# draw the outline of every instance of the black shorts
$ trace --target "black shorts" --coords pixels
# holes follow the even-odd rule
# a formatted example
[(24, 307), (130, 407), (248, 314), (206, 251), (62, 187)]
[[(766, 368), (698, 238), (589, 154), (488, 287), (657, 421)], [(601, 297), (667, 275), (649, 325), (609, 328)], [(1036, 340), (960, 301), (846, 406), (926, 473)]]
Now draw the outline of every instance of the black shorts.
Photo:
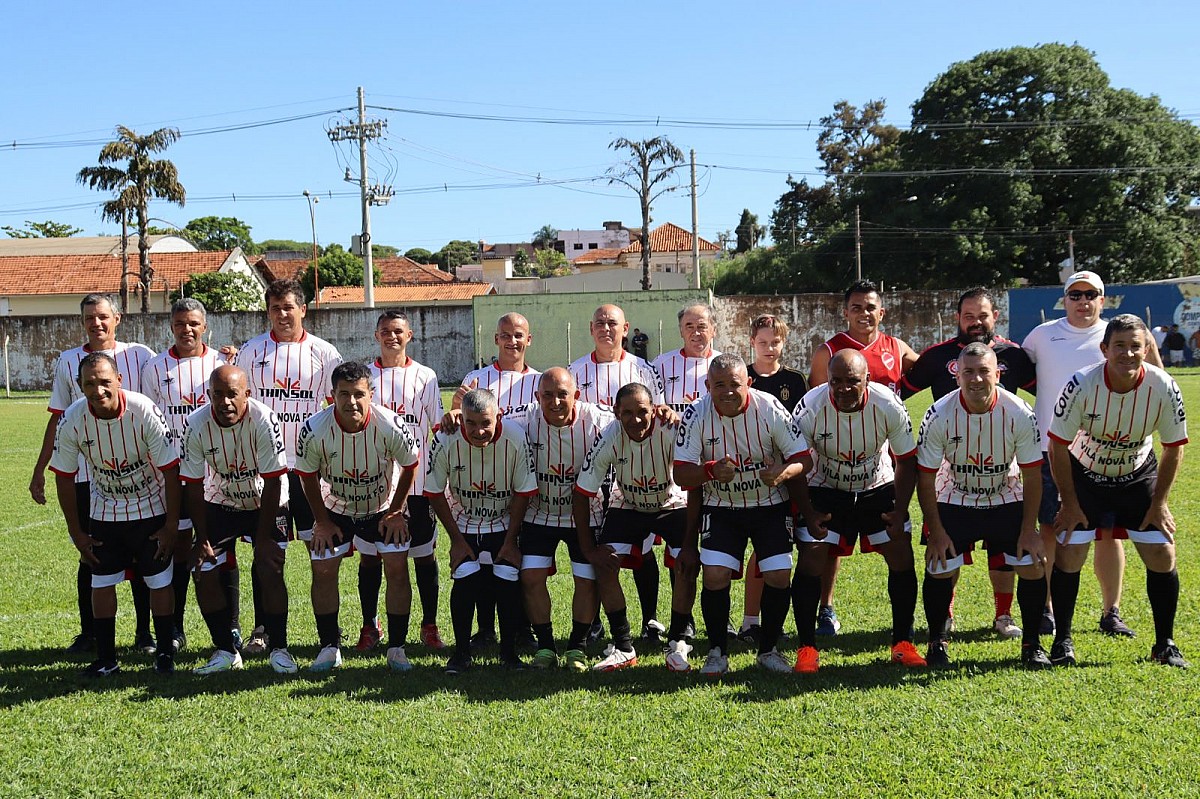
[[(840, 557), (852, 555), (857, 541), (861, 538), (861, 551), (865, 553), (876, 551), (877, 546), (888, 543), (891, 539), (881, 515), (892, 511), (895, 506), (895, 488), (893, 482), (874, 489), (858, 492), (851, 492), (828, 487), (809, 487), (809, 493), (813, 507), (819, 513), (828, 513), (831, 517), (826, 524), (827, 536), (822, 540), (811, 538), (805, 525), (801, 527), (802, 517), (797, 517), (795, 536), (798, 543), (825, 543), (834, 547), (833, 554)], [(910, 530), (912, 525), (906, 521), (905, 529)]]
[(75, 482), (75, 493), (77, 516), (82, 531), (86, 533), (89, 529), (90, 519), (90, 482)]
[(1114, 538), (1122, 539), (1127, 538), (1138, 543), (1157, 544), (1169, 543), (1167, 537), (1156, 528), (1141, 530), (1141, 523), (1150, 508), (1157, 481), (1157, 460), (1152, 453), (1147, 462), (1133, 473), (1119, 478), (1106, 478), (1087, 471), (1072, 455), (1071, 461), (1073, 481), (1078, 502), (1088, 520), (1087, 529), (1060, 533), (1057, 540), (1063, 544), (1083, 544), (1095, 539), (1097, 528), (1112, 528)]
[(165, 515), (146, 519), (117, 522), (110, 522), (91, 519), (88, 534), (101, 545), (95, 548), (94, 553), (100, 563), (92, 568), (92, 588), (114, 587), (126, 578), (126, 569), (132, 569), (152, 589), (164, 588), (171, 584), (173, 573), (173, 555), (169, 552), (164, 559), (155, 559), (158, 543), (150, 537), (165, 524)]
[(407, 516), (410, 535), (409, 550), (410, 557), (417, 558), (432, 555), (436, 546), (436, 538), (437, 528), (435, 515), (428, 497), (414, 495), (407, 498)]
[[(1043, 457), (1041, 469), (1043, 491), (1038, 516), (1039, 523), (1043, 525), (1053, 524), (1061, 504), (1060, 496), (1052, 475), (1049, 452), (1042, 452)], [(1099, 524), (1100, 528), (1107, 529), (1114, 527), (1114, 520), (1111, 513), (1101, 517)]]
[(289, 498), (287, 505), (289, 512), (289, 520), (291, 528), (295, 533), (296, 537), (305, 541), (310, 541), (314, 524), (314, 517), (306, 497), (298, 474), (290, 470), (287, 474)]
[(730, 508), (705, 506), (702, 511), (700, 526), (701, 564), (705, 566), (721, 566), (729, 569), (737, 574), (741, 573), (747, 544), (752, 543), (758, 558), (758, 568), (763, 573), (779, 570), (790, 570), (792, 563), (792, 521), (787, 502), (776, 505), (753, 508)]
[(590, 572), (590, 565), (579, 546), (578, 535), (575, 527), (554, 527), (526, 522), (522, 525), (518, 538), (518, 544), (522, 554), (521, 569), (549, 569), (551, 574), (556, 573), (555, 556), (559, 542), (565, 543), (572, 566), (572, 572), (578, 576), (581, 570)]
[(465, 534), (464, 538), (475, 556), (475, 561), (465, 561), (452, 572), (452, 579), (459, 579), (471, 576), (484, 567), (491, 568), (495, 577), (508, 581), (517, 581), (519, 577), (519, 565), (499, 560), (498, 555), (507, 534), (502, 532), (478, 534)]
[(945, 571), (952, 571), (970, 562), (969, 554), (976, 542), (984, 541), (989, 554), (989, 562), (994, 553), (1004, 558), (1004, 562), (1009, 566), (1033, 564), (1031, 557), (1026, 554), (1021, 559), (1017, 559), (1017, 545), (1020, 535), (1024, 509), (1023, 502), (1006, 503), (998, 506), (978, 508), (939, 502), (937, 506), (940, 522), (953, 543), (957, 555), (947, 563)]
[(407, 552), (408, 544), (383, 544), (378, 528), (379, 522), (384, 514), (380, 513), (362, 517), (354, 517), (337, 513), (330, 510), (327, 515), (341, 533), (341, 538), (333, 540), (331, 549), (324, 552), (318, 552), (310, 547), (310, 558), (315, 561), (341, 558), (351, 553), (356, 547), (368, 554), (385, 554), (393, 552)]
[(615, 552), (623, 556), (624, 560), (622, 565), (631, 568), (639, 567), (645, 552), (645, 541), (653, 536), (659, 536), (667, 545), (667, 557), (674, 558), (682, 545), (686, 527), (686, 509), (682, 508), (655, 512), (644, 512), (626, 508), (610, 508), (605, 516), (598, 543), (612, 547)]
[[(215, 561), (202, 563), (197, 570), (204, 572), (225, 564), (235, 549), (238, 538), (252, 544), (258, 530), (260, 510), (241, 510), (206, 502), (204, 504), (210, 544), (216, 556)], [(274, 525), (272, 538), (281, 548), (285, 548), (290, 538), (286, 505), (279, 509)]]

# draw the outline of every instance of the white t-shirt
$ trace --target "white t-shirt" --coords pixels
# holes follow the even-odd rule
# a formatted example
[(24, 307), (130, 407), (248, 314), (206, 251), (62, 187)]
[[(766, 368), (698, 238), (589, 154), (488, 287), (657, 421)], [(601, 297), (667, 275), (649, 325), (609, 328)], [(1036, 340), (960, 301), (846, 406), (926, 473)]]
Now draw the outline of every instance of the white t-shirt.
[[(583, 468), (589, 446), (599, 437), (601, 430), (614, 419), (607, 410), (589, 402), (577, 401), (574, 406), (574, 417), (569, 424), (559, 427), (550, 424), (539, 405), (530, 405), (524, 413), (512, 413), (505, 421), (523, 428), (534, 460), (538, 492), (531, 500), (524, 521), (554, 527), (573, 527), (572, 509), (573, 491), (577, 477)], [(590, 525), (600, 525), (602, 510), (601, 498), (595, 498), (590, 507)]]
[(514, 493), (534, 497), (538, 490), (531, 453), (522, 430), (517, 426), (500, 422), (491, 443), (484, 447), (475, 447), (466, 440), (461, 426), (454, 434), (441, 430), (435, 434), (428, 459), (425, 496), (437, 496), (450, 489), (450, 505), (460, 532), (464, 534), (481, 534), (507, 531), (509, 524), (509, 509)]
[(656, 419), (647, 438), (639, 442), (631, 440), (618, 420), (613, 420), (604, 429), (589, 450), (583, 469), (579, 475), (575, 490), (590, 497), (599, 497), (606, 475), (613, 469), (614, 478), (608, 507), (648, 512), (686, 508), (686, 494), (674, 481), (672, 472), (677, 428), (665, 426)]
[(176, 448), (171, 445), (167, 425), (162, 413), (150, 399), (136, 392), (120, 390), (120, 413), (115, 419), (99, 419), (93, 414), (86, 399), (77, 400), (62, 415), (56, 433), (54, 450), (49, 466), (56, 474), (75, 475), (81, 458), (91, 466), (91, 518), (98, 521), (116, 522), (146, 519), (165, 514), (164, 479), (160, 470), (175, 466), (179, 460)]
[(680, 414), (693, 402), (707, 395), (708, 391), (706, 381), (709, 363), (721, 353), (711, 349), (709, 355), (699, 358), (688, 357), (682, 349), (662, 353), (653, 363), (661, 378), (665, 401), (673, 410)]
[(523, 372), (501, 370), (496, 363), (486, 367), (472, 371), (463, 379), (463, 385), (468, 386), (474, 379), (478, 381), (478, 388), (489, 390), (496, 398), (500, 408), (501, 417), (515, 408), (522, 407), (535, 402), (541, 373), (527, 365)]
[(1036, 368), (1036, 395), (1034, 407), (1043, 446), (1049, 445), (1047, 436), (1054, 414), (1054, 407), (1064, 387), (1076, 372), (1104, 359), (1100, 347), (1107, 324), (1103, 318), (1089, 328), (1074, 327), (1065, 317), (1038, 325), (1029, 333), (1022, 344)]
[(155, 356), (143, 367), (141, 382), (143, 392), (162, 410), (171, 433), (171, 439), (183, 458), (182, 446), (188, 415), (208, 402), (207, 391), (209, 377), (216, 368), (226, 363), (221, 353), (203, 344), (201, 355), (183, 358), (177, 357), (173, 347)]
[[(250, 398), (244, 415), (230, 427), (223, 427), (212, 418), (212, 405), (205, 405), (188, 416), (182, 449), (181, 477), (186, 482), (203, 482), (205, 502), (238, 510), (254, 510), (260, 507), (264, 478), (277, 477), (287, 473), (287, 463), (281, 427), (273, 411), (263, 403)], [(288, 503), (288, 480), (281, 480), (280, 505)], [(192, 513), (200, 513), (201, 509), (192, 509)]]
[(850, 492), (859, 492), (883, 486), (894, 482), (894, 472), (889, 451), (899, 459), (915, 455), (911, 421), (904, 405), (888, 387), (879, 383), (868, 383), (866, 400), (862, 410), (849, 413), (840, 412), (831, 400), (829, 384), (823, 384), (809, 391), (793, 411), (793, 419), (814, 452), (814, 468), (807, 479), (811, 487), (827, 487)]
[(1114, 392), (1109, 386), (1106, 375), (1106, 364), (1101, 362), (1076, 373), (1063, 389), (1049, 433), (1054, 440), (1068, 445), (1071, 452), (1085, 469), (1103, 478), (1119, 478), (1134, 472), (1148, 461), (1152, 452), (1152, 433), (1158, 430), (1163, 446), (1181, 446), (1187, 443), (1186, 417), (1182, 396), (1176, 381), (1163, 370), (1146, 363), (1134, 389), (1123, 393)]
[(1019, 469), (1041, 465), (1042, 451), (1035, 415), (1027, 404), (1017, 396), (998, 386), (991, 410), (985, 413), (970, 413), (963, 403), (960, 390), (955, 390), (934, 403), (927, 412), (920, 427), (917, 452), (919, 470), (936, 473), (937, 502), (980, 508), (1021, 501), (1024, 493)]
[(569, 368), (580, 392), (580, 399), (611, 409), (615, 403), (616, 394), (623, 386), (632, 383), (640, 383), (649, 389), (653, 404), (660, 404), (664, 402), (662, 379), (657, 370), (641, 358), (623, 350), (621, 358), (616, 361), (600, 363), (596, 361), (594, 352), (577, 359)]
[[(398, 417), (408, 425), (410, 431), (422, 449), (427, 448), (431, 429), (440, 422), (444, 412), (437, 377), (432, 369), (409, 358), (405, 366), (383, 367), (378, 359), (369, 365), (374, 393), (374, 402), (396, 413)], [(420, 468), (414, 476), (410, 496), (421, 496), (424, 490), (425, 470)]]
[(709, 395), (686, 407), (681, 421), (674, 454), (674, 462), (699, 465), (729, 457), (737, 464), (735, 477), (729, 484), (710, 479), (703, 484), (705, 506), (741, 508), (770, 506), (788, 501), (786, 489), (781, 486), (768, 487), (759, 480), (759, 472), (769, 465), (795, 460), (809, 453), (809, 444), (792, 422), (790, 416), (776, 397), (750, 388), (745, 408), (736, 417), (725, 417), (718, 412)]

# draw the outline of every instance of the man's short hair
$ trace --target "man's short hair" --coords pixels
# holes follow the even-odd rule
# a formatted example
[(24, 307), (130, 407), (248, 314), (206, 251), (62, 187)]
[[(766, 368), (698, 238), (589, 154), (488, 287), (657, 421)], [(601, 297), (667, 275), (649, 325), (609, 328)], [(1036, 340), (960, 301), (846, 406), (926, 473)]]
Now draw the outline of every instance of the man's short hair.
[(198, 312), (205, 321), (207, 316), (205, 305), (196, 298), (185, 297), (178, 300), (173, 303), (170, 312), (172, 317), (179, 313), (192, 312)]
[(977, 286), (969, 289), (962, 294), (958, 300), (957, 311), (961, 313), (963, 303), (969, 299), (987, 300), (990, 305), (995, 309), (996, 303), (995, 298), (989, 289), (981, 286)]
[(864, 279), (857, 281), (848, 288), (844, 293), (844, 305), (848, 306), (850, 297), (855, 294), (880, 293), (878, 285), (873, 281)]
[(86, 307), (97, 305), (101, 303), (107, 303), (113, 311), (119, 314), (122, 310), (119, 298), (107, 293), (89, 293), (83, 297), (80, 303), (80, 310), (81, 315)]
[(781, 339), (786, 339), (788, 334), (789, 328), (784, 320), (774, 315), (765, 314), (760, 315), (753, 319), (750, 325), (750, 336), (752, 340), (758, 331), (765, 329), (773, 329)]
[(989, 355), (995, 356), (994, 350), (987, 345), (981, 342), (972, 342), (963, 348), (959, 355), (960, 362), (967, 357), (985, 357)]
[(119, 368), (115, 359), (111, 356), (102, 352), (91, 352), (80, 361), (77, 373), (77, 381), (82, 383), (82, 375), (85, 369), (94, 369), (98, 364), (103, 363), (109, 364), (113, 371), (119, 375)]
[(704, 303), (696, 302), (681, 308), (677, 315), (677, 320), (681, 325), (683, 317), (689, 312), (699, 308), (711, 323), (714, 321), (711, 307)]
[(723, 353), (713, 358), (708, 367), (710, 372), (715, 369), (733, 371), (739, 370), (745, 374), (748, 370), (745, 362), (739, 355), (732, 353)]
[(355, 361), (344, 362), (335, 368), (331, 376), (331, 387), (336, 390), (338, 383), (343, 381), (352, 383), (356, 383), (362, 380), (371, 381), (371, 372), (365, 364)]
[(411, 328), (411, 324), (407, 316), (403, 311), (396, 309), (390, 309), (382, 312), (377, 319), (376, 328), (380, 327), (385, 321), (397, 320), (402, 322)]
[(463, 396), (461, 408), (464, 413), (468, 412), (478, 414), (485, 414), (491, 411), (499, 412), (499, 406), (495, 395), (487, 389), (478, 388), (469, 391)]
[(619, 406), (623, 399), (630, 396), (645, 397), (653, 406), (653, 398), (651, 392), (643, 383), (631, 382), (621, 387), (617, 392), (614, 399), (614, 405)]
[(289, 297), (293, 299), (297, 305), (306, 305), (306, 300), (304, 290), (298, 281), (290, 279), (282, 279), (274, 281), (268, 285), (264, 295), (265, 305), (269, 308), (272, 299), (284, 299)]
[(1145, 336), (1149, 337), (1149, 332), (1145, 323), (1138, 316), (1131, 314), (1120, 314), (1109, 320), (1102, 339), (1102, 344), (1106, 345), (1109, 344), (1112, 336), (1118, 333), (1137, 330), (1142, 332)]

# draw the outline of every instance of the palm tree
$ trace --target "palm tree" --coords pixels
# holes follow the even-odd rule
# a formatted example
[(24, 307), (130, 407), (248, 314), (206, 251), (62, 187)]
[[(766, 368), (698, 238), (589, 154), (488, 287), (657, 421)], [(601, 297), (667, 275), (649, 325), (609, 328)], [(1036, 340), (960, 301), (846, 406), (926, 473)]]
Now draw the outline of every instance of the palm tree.
[[(113, 198), (102, 205), (102, 218), (124, 222), (132, 212), (137, 214), (139, 261), (139, 280), (141, 295), (141, 311), (146, 314), (149, 309), (149, 292), (154, 273), (150, 262), (148, 236), (150, 199), (163, 199), (181, 206), (185, 205), (186, 191), (179, 182), (177, 168), (167, 159), (155, 160), (150, 155), (162, 151), (180, 138), (180, 132), (174, 128), (161, 128), (143, 136), (124, 126), (117, 126), (117, 139), (104, 145), (99, 154), (98, 165), (81, 169), (77, 176), (78, 182), (96, 190), (113, 192)], [(128, 293), (126, 272), (123, 268), (121, 283), (121, 302), (124, 310)]]
[(531, 242), (535, 249), (544, 249), (553, 248), (555, 244), (559, 239), (560, 231), (548, 223), (534, 232)]
[[(650, 214), (653, 201), (663, 194), (677, 189), (679, 184), (659, 185), (671, 177), (684, 160), (684, 153), (666, 137), (656, 137), (648, 140), (634, 141), (621, 137), (610, 143), (609, 148), (615, 150), (629, 150), (630, 158), (608, 170), (609, 184), (619, 183), (633, 190), (639, 196), (642, 220), (641, 242), (642, 280), (642, 290), (649, 290), (652, 284), (650, 273)], [(663, 165), (656, 170), (654, 164)]]

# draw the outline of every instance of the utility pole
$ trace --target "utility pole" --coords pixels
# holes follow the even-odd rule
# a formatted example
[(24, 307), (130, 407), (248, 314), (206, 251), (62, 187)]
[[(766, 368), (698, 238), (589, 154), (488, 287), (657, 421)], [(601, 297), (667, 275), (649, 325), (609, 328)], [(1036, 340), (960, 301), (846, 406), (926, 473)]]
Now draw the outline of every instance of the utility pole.
[(698, 211), (695, 150), (691, 148), (690, 152), (691, 168), (691, 201), (692, 223), (692, 254), (693, 288), (697, 289), (701, 288), (698, 234)]
[(856, 264), (856, 281), (862, 281), (862, 269), (861, 246), (862, 242), (861, 235), (861, 226), (860, 207), (856, 203), (855, 210), (855, 242)]
[(1071, 270), (1075, 272), (1075, 260), (1074, 249), (1073, 230), (1068, 230), (1068, 246), (1069, 258), (1071, 266)]
[(394, 195), (391, 185), (369, 184), (367, 142), (371, 139), (382, 138), (387, 127), (386, 119), (367, 123), (366, 117), (364, 88), (358, 87), (357, 93), (358, 105), (358, 120), (357, 124), (339, 125), (328, 131), (329, 140), (336, 142), (346, 140), (357, 141), (359, 146), (360, 174), (356, 182), (350, 175), (347, 168), (346, 181), (358, 183), (360, 187), (362, 210), (362, 232), (358, 238), (360, 254), (364, 264), (364, 308), (374, 308), (373, 275), (370, 223), (370, 205), (386, 205)]

